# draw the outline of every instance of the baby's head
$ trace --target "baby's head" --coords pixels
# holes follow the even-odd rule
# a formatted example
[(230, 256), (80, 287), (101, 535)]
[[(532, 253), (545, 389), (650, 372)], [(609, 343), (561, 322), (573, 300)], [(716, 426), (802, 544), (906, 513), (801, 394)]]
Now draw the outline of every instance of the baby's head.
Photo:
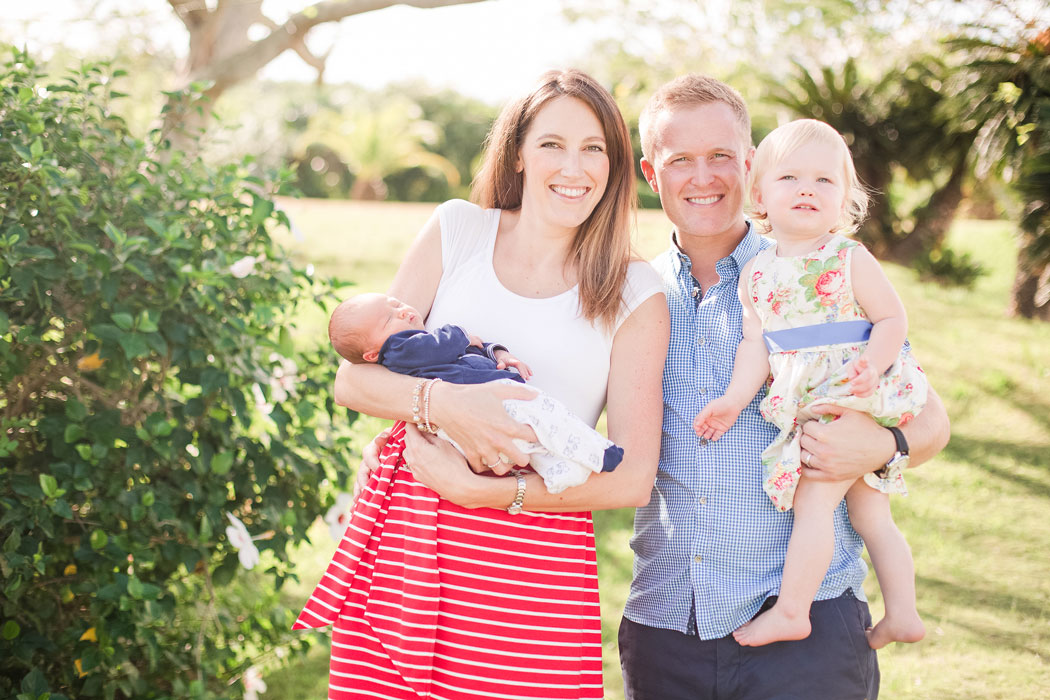
[(345, 359), (352, 363), (371, 362), (377, 362), (379, 351), (386, 339), (395, 333), (406, 330), (424, 330), (423, 320), (418, 311), (395, 298), (384, 294), (370, 293), (356, 296), (341, 303), (332, 314), (329, 325), (329, 336), (335, 350)]
[(752, 204), (752, 218), (775, 232), (781, 222), (776, 221), (777, 215), (783, 216), (791, 210), (791, 200), (784, 183), (805, 182), (807, 176), (818, 184), (816, 198), (831, 199), (822, 206), (821, 216), (807, 219), (815, 225), (827, 225), (825, 232), (849, 234), (855, 231), (865, 216), (869, 201), (868, 191), (860, 181), (848, 147), (842, 135), (826, 123), (811, 119), (800, 119), (776, 128), (765, 137), (756, 149), (749, 178)]

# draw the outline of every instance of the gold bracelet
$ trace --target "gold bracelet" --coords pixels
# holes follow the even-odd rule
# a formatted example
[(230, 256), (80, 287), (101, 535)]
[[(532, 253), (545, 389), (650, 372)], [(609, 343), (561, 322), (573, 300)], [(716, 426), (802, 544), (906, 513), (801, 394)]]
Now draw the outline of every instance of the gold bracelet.
[(413, 390), (412, 397), (412, 419), (418, 429), (422, 432), (425, 430), (421, 417), (420, 410), (420, 403), (421, 393), (424, 385), (428, 381), (424, 378), (420, 378), (417, 382)]
[(433, 385), (442, 380), (439, 378), (433, 378), (428, 381), (424, 392), (423, 405), (423, 427), (420, 429), (435, 435), (438, 429), (430, 423), (430, 413), (429, 409), (430, 395)]

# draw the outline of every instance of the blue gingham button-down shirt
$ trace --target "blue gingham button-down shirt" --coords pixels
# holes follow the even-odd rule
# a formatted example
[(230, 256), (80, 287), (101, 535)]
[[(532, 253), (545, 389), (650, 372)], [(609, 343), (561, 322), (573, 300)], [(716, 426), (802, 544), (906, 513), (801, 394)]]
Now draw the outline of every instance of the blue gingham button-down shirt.
[[(699, 635), (702, 639), (722, 638), (751, 619), (768, 596), (778, 594), (793, 514), (778, 512), (764, 491), (760, 454), (776, 435), (776, 428), (761, 417), (759, 407), (764, 388), (742, 412), (734, 426), (716, 442), (698, 439), (690, 424), (705, 403), (723, 394), (730, 382), (737, 345), (742, 337), (742, 311), (737, 292), (739, 273), (747, 261), (772, 242), (755, 233), (749, 222), (748, 231), (731, 255), (716, 262), (720, 281), (701, 295), (692, 274), (690, 259), (675, 245), (652, 262), (664, 279), (671, 320), (671, 338), (663, 379), (664, 410), (659, 468), (650, 503), (636, 511), (632, 547), (635, 553), (633, 582), (624, 613), (629, 619), (649, 626)], [(831, 565), (817, 595), (818, 600), (837, 597), (850, 587), (859, 598), (867, 569), (861, 557), (862, 542), (850, 525), (843, 503), (835, 513), (835, 549)]]

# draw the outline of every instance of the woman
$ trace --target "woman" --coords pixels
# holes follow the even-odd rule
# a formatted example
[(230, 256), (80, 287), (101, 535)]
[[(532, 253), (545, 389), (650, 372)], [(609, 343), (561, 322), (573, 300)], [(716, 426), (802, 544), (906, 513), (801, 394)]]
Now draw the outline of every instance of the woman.
[(474, 184), (475, 205), (455, 200), (442, 205), (418, 235), (389, 291), (427, 316), (427, 328), (454, 322), (508, 346), (533, 369), (532, 383), (558, 398), (592, 426), (606, 405), (609, 437), (625, 449), (624, 462), (613, 472), (594, 475), (583, 485), (550, 495), (537, 475), (503, 476), (514, 462), (528, 464), (511, 440), (528, 437), (528, 429), (508, 418), (500, 401), (529, 397), (528, 389), (491, 385), (455, 385), (444, 382), (428, 385), (428, 422), (442, 427), (463, 449), (468, 462), (446, 442), (417, 431), (412, 405), (419, 394), (418, 380), (371, 365), (342, 365), (337, 380), (337, 401), (358, 411), (401, 421), (394, 426), (334, 561), (297, 623), (297, 629), (334, 623), (331, 698), (602, 698), (600, 621), (591, 509), (641, 505), (649, 500), (659, 453), (662, 368), (668, 341), (668, 316), (660, 279), (646, 263), (631, 260), (628, 228), (635, 200), (632, 158), (627, 128), (611, 96), (585, 73), (566, 71), (545, 74), (536, 90), (505, 108), (488, 138), (485, 162)]

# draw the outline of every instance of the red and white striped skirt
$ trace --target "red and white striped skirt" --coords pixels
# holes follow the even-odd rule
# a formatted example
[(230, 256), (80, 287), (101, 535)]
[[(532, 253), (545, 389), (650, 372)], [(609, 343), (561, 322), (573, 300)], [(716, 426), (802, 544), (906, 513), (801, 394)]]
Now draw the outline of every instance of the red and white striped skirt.
[(320, 628), (334, 623), (329, 699), (367, 698), (469, 700), (525, 698), (578, 699), (603, 697), (602, 656), (596, 557), (590, 513), (523, 513), (514, 517), (499, 509), (465, 509), (448, 502), (414, 479), (401, 457), (404, 445), (404, 423), (397, 423), (365, 492), (359, 498), (344, 536), (326, 572), (296, 622), (293, 629)]

